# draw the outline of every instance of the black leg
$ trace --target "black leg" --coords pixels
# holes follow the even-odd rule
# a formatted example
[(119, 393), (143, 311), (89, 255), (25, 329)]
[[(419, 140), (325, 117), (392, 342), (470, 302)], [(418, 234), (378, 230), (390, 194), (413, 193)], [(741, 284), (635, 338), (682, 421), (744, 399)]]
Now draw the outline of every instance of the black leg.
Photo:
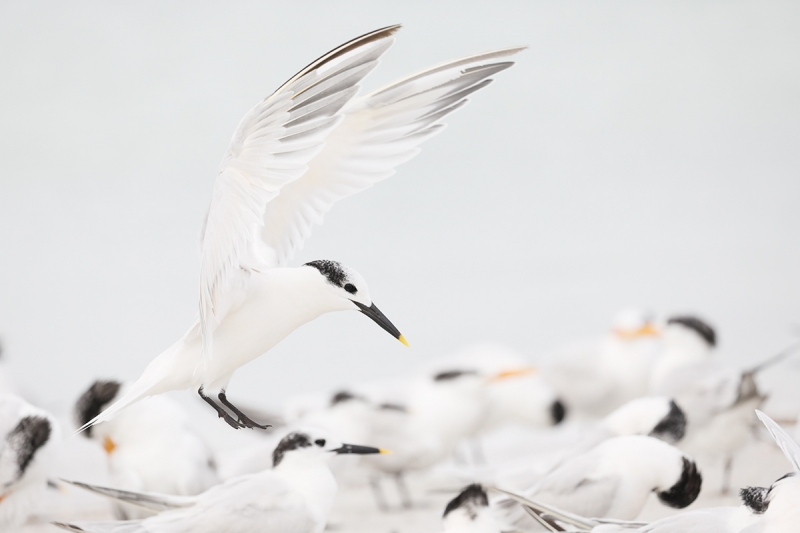
[(411, 497), (410, 492), (407, 486), (402, 472), (398, 472), (394, 474), (395, 482), (398, 488), (398, 491), (400, 495), (403, 508), (408, 509), (412, 508), (413, 505)]
[(237, 421), (229, 414), (212, 400), (211, 398), (204, 394), (202, 385), (198, 390), (198, 393), (203, 400), (214, 408), (217, 413), (219, 418), (223, 418), (226, 423), (235, 429), (239, 429), (245, 426)]
[(733, 457), (732, 455), (725, 458), (723, 474), (723, 480), (721, 489), (720, 493), (723, 495), (727, 495), (730, 493), (732, 472), (733, 461)]
[(229, 408), (238, 418), (238, 422), (244, 426), (242, 427), (265, 429), (271, 428), (271, 425), (261, 425), (255, 422), (242, 412), (230, 402), (227, 399), (225, 391), (224, 390), (219, 393), (218, 397), (222, 404)]
[(378, 507), (381, 512), (388, 512), (389, 508), (383, 493), (380, 483), (380, 478), (376, 475), (371, 475), (369, 479), (369, 483), (375, 500)]

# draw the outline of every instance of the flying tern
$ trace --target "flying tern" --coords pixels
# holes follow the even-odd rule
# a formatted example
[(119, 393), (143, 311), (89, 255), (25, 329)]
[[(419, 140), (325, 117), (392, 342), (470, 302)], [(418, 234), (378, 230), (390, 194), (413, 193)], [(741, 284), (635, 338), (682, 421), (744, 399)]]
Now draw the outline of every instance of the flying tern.
[(303, 429), (288, 434), (279, 442), (272, 454), (274, 467), (259, 473), (246, 475), (231, 479), (196, 496), (180, 496), (125, 491), (72, 482), (83, 488), (123, 502), (138, 505), (161, 513), (142, 520), (78, 523), (56, 523), (60, 527), (69, 531), (91, 533), (218, 533), (224, 531), (228, 533), (321, 533), (324, 529), (337, 492), (337, 483), (327, 465), (328, 460), (338, 454), (377, 454), (386, 452), (378, 448), (340, 443), (321, 430)]
[(443, 118), (465, 104), (469, 95), (489, 85), (494, 75), (514, 65), (506, 59), (524, 48), (511, 48), (474, 55), (439, 65), (400, 80), (355, 99), (360, 83), (392, 43), (399, 26), (386, 27), (349, 41), (310, 63), (244, 116), (222, 161), (202, 233), (198, 319), (181, 339), (153, 360), (125, 394), (78, 431), (107, 420), (140, 399), (173, 390), (194, 389), (232, 428), (260, 427), (227, 399), (226, 389), (235, 370), (265, 353), (298, 327), (328, 312), (349, 310), (362, 312), (403, 343), (406, 339), (373, 302), (363, 277), (354, 270), (330, 259), (313, 261), (299, 267), (286, 266), (334, 202), (363, 190), (394, 174), (396, 166), (417, 155), (421, 143), (444, 129)]

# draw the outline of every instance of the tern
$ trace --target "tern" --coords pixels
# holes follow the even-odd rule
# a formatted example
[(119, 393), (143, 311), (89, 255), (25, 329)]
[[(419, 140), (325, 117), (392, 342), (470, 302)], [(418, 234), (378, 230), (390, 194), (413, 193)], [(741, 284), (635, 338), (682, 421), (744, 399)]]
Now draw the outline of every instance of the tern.
[(686, 419), (683, 412), (672, 399), (665, 397), (644, 397), (629, 401), (602, 419), (557, 439), (542, 451), (542, 435), (538, 432), (531, 432), (523, 434), (514, 434), (513, 443), (507, 443), (499, 456), (505, 459), (492, 475), (492, 479), (499, 485), (508, 489), (524, 489), (533, 485), (544, 476), (572, 458), (582, 455), (601, 443), (612, 438), (627, 435), (645, 435), (659, 439), (670, 444), (674, 444), (683, 438), (686, 426)]
[(116, 500), (144, 507), (161, 513), (143, 520), (113, 521), (69, 524), (59, 523), (54, 524), (69, 531), (92, 533), (220, 533), (249, 533), (255, 531), (266, 533), (321, 533), (324, 529), (337, 492), (337, 483), (326, 462), (337, 454), (378, 454), (387, 452), (378, 448), (340, 443), (321, 430), (305, 429), (287, 434), (272, 451), (273, 467), (260, 473), (241, 476), (231, 479), (196, 496), (180, 496), (126, 491), (74, 482), (70, 483)]
[(595, 533), (784, 533), (797, 530), (800, 523), (800, 475), (800, 448), (782, 428), (764, 413), (756, 410), (756, 414), (764, 424), (793, 467), (794, 472), (781, 477), (769, 487), (746, 487), (739, 492), (743, 505), (736, 507), (723, 507), (705, 508), (682, 512), (650, 523), (615, 521), (583, 517), (505, 490), (494, 489), (525, 507), (527, 512), (549, 531), (589, 531)]
[(265, 353), (297, 328), (331, 311), (360, 311), (401, 342), (407, 344), (399, 331), (374, 304), (363, 277), (353, 269), (331, 260), (316, 260), (294, 268), (287, 264), (334, 203), (393, 175), (397, 166), (419, 153), (421, 143), (444, 129), (443, 117), (465, 105), (468, 96), (492, 83), (492, 76), (514, 65), (504, 59), (524, 49), (520, 47), (482, 53), (435, 66), (355, 99), (360, 83), (391, 45), (398, 25), (367, 33), (334, 49), (302, 69), (244, 116), (222, 161), (202, 232), (198, 319), (180, 340), (154, 359), (124, 395), (77, 431), (111, 419), (126, 407), (143, 398), (174, 390), (194, 389), (232, 428), (266, 428), (250, 419), (227, 399), (226, 389), (235, 370)]
[(620, 310), (614, 317), (611, 330), (600, 339), (570, 343), (552, 355), (552, 364), (544, 370), (545, 377), (555, 388), (565, 403), (578, 418), (598, 418), (606, 415), (629, 400), (646, 395), (651, 366), (659, 348), (658, 339), (660, 332), (655, 323), (655, 317), (650, 311), (632, 308)]
[(443, 517), (443, 531), (449, 533), (501, 533), (500, 525), (494, 518), (489, 507), (488, 496), (484, 488), (479, 484), (470, 484), (448, 503), (445, 509)]
[(14, 530), (20, 527), (39, 506), (43, 498), (48, 485), (47, 475), (53, 461), (58, 432), (58, 427), (53, 417), (48, 413), (29, 404), (16, 395), (7, 394), (0, 396), (0, 434), (3, 438), (0, 442), (0, 531)]
[[(215, 458), (209, 446), (188, 424), (188, 414), (180, 404), (168, 396), (158, 396), (136, 404), (112, 420), (89, 428), (82, 435), (98, 444), (107, 456), (110, 476), (112, 485), (120, 489), (143, 492), (155, 492), (176, 495), (196, 495), (219, 483)], [(121, 382), (113, 381), (95, 381), (81, 396), (75, 404), (75, 420), (80, 425), (91, 419), (125, 390)], [(146, 511), (137, 507), (114, 505), (115, 517), (119, 519), (143, 518), (152, 515)]]
[[(631, 520), (639, 514), (651, 493), (656, 493), (662, 504), (680, 509), (691, 504), (698, 497), (702, 484), (702, 478), (694, 462), (673, 446), (653, 437), (636, 435), (627, 435), (606, 440), (591, 450), (564, 462), (522, 494), (579, 515), (587, 516)], [(520, 532), (536, 525), (526, 520), (526, 513), (510, 499), (502, 499), (492, 506), (505, 523)]]

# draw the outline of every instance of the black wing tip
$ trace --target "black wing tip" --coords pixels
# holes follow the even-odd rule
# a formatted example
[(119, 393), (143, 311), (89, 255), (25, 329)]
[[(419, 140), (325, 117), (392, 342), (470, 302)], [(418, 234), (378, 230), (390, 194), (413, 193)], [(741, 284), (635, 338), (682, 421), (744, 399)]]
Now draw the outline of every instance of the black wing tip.
[[(393, 35), (397, 32), (402, 28), (402, 24), (398, 23), (374, 30), (371, 34), (381, 34), (385, 36), (389, 36)], [(365, 34), (368, 35), (370, 34)]]
[(84, 532), (85, 530), (75, 525), (67, 523), (61, 522), (51, 522), (51, 524), (55, 526), (68, 531), (79, 532)]

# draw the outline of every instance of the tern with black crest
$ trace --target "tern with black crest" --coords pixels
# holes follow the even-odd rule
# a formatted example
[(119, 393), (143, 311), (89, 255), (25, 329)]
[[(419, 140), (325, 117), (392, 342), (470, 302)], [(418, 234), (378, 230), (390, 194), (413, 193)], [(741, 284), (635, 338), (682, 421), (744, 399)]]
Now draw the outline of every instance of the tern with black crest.
[(272, 451), (273, 467), (261, 472), (233, 478), (196, 496), (181, 496), (125, 491), (79, 483), (73, 484), (121, 502), (137, 505), (161, 513), (143, 520), (95, 522), (71, 524), (59, 523), (54, 524), (69, 531), (92, 533), (248, 533), (256, 531), (263, 533), (320, 533), (324, 530), (338, 489), (336, 481), (327, 465), (329, 459), (337, 455), (388, 453), (378, 448), (341, 443), (323, 431), (312, 429), (305, 429), (287, 434)]
[(523, 48), (513, 48), (474, 55), (433, 67), (355, 99), (361, 80), (372, 71), (391, 44), (399, 26), (391, 26), (358, 37), (330, 51), (301, 70), (244, 116), (222, 161), (202, 232), (198, 319), (179, 341), (155, 358), (125, 394), (80, 429), (109, 420), (126, 407), (143, 398), (174, 390), (194, 389), (232, 428), (265, 428), (240, 411), (226, 396), (227, 385), (236, 369), (264, 354), (297, 328), (331, 311), (360, 311), (405, 345), (405, 338), (373, 302), (363, 277), (354, 270), (333, 260), (312, 261), (296, 268), (287, 265), (326, 212), (339, 200), (366, 189), (395, 173), (395, 167), (417, 155), (421, 143), (444, 129), (443, 118), (465, 104), (469, 95), (489, 85), (494, 75), (514, 65), (506, 59)]

